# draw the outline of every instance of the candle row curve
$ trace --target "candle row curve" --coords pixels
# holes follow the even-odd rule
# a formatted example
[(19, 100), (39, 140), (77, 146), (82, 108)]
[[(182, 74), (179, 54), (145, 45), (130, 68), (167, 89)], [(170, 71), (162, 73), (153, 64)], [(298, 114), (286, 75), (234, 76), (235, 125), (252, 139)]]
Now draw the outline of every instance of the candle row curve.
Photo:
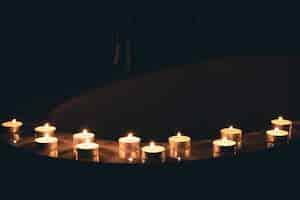
[[(141, 159), (142, 163), (163, 163), (166, 159), (166, 148), (151, 141), (148, 145), (141, 147), (141, 138), (136, 136), (132, 133), (128, 133), (128, 136), (120, 137), (118, 141), (119, 149), (119, 157), (130, 162)], [(243, 140), (243, 130), (231, 126), (230, 127), (221, 129), (220, 132), (220, 138), (212, 141), (212, 146), (213, 156), (217, 157), (229, 155), (234, 155), (242, 148)], [(86, 129), (85, 129), (80, 132), (73, 134), (73, 155), (76, 160), (86, 161), (100, 162), (99, 146), (96, 142), (94, 133), (90, 132)], [(268, 147), (273, 147), (279, 144), (285, 143), (289, 143), (292, 135), (292, 128), (293, 124), (291, 120), (284, 119), (283, 117), (279, 117), (276, 119), (270, 121), (274, 128), (266, 131), (266, 141)], [(56, 127), (46, 123), (47, 124), (35, 128), (35, 137), (34, 142), (37, 148), (44, 151), (55, 152), (57, 153), (58, 143), (58, 139), (55, 135)], [(189, 157), (191, 152), (191, 137), (182, 134), (179, 131), (177, 134), (168, 138), (169, 150), (169, 156), (179, 161)], [(13, 120), (2, 123), (2, 126), (8, 129), (9, 134), (13, 134), (18, 133), (24, 122)], [(14, 143), (18, 143), (18, 138), (14, 138)]]

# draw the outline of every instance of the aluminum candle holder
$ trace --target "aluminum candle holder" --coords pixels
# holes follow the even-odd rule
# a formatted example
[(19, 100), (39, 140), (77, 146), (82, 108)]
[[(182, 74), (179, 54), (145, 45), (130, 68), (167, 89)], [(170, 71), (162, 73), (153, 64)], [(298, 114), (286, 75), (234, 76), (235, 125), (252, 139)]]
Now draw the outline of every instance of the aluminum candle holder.
[(80, 161), (89, 162), (98, 162), (100, 161), (99, 150), (99, 145), (95, 143), (87, 141), (87, 142), (76, 145), (76, 152), (75, 159)]
[(218, 139), (213, 141), (213, 157), (230, 156), (232, 156), (236, 155), (237, 143), (235, 141), (227, 139), (226, 137), (222, 137), (224, 138)]
[(36, 135), (36, 137), (42, 137), (46, 135), (50, 136), (54, 136), (55, 134), (56, 128), (55, 126), (51, 126), (49, 123), (44, 124), (46, 125), (36, 127), (35, 129)]
[(160, 164), (165, 162), (166, 160), (165, 147), (158, 145), (157, 146), (154, 142), (150, 142), (151, 143), (147, 146), (144, 146), (142, 149), (142, 162), (145, 164)]
[(293, 126), (293, 122), (290, 120), (284, 119), (283, 117), (279, 116), (278, 119), (275, 119), (271, 121), (271, 123), (273, 126), (273, 128), (280, 128), (278, 129), (288, 131), (289, 135), (289, 139), (293, 138), (292, 137)]
[(267, 148), (272, 148), (283, 145), (288, 144), (290, 139), (289, 138), (289, 132), (284, 130), (281, 130), (277, 127), (272, 130), (270, 130), (266, 131), (266, 138)]
[(242, 130), (240, 129), (235, 128), (232, 126), (228, 127), (230, 128), (224, 128), (220, 130), (221, 136), (221, 138), (225, 138), (224, 137), (230, 140), (232, 140), (236, 142), (237, 144), (237, 149), (241, 149), (242, 145)]
[(124, 160), (128, 160), (131, 163), (136, 160), (139, 160), (140, 158), (140, 144), (141, 140), (140, 138), (133, 135), (133, 133), (129, 133), (128, 136), (119, 138), (119, 157)]
[(176, 136), (169, 137), (169, 156), (178, 160), (189, 158), (191, 153), (191, 138), (187, 136), (183, 136), (179, 131)]
[(19, 133), (20, 128), (24, 125), (23, 124), (21, 121), (16, 121), (18, 120), (14, 119), (13, 120), (5, 122), (2, 123), (2, 127), (6, 128), (8, 131), (8, 133), (10, 133), (14, 134)]
[(51, 157), (57, 157), (58, 155), (58, 139), (56, 137), (50, 136), (47, 133), (45, 136), (36, 138), (34, 141), (35, 141), (36, 149), (42, 153), (43, 154), (45, 154)]

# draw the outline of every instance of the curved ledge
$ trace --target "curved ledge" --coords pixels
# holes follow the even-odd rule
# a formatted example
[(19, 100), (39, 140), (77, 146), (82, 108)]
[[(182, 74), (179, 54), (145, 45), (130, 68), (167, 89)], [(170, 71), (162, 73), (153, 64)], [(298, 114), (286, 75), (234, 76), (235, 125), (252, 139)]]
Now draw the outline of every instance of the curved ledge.
[[(139, 165), (143, 163), (139, 160), (132, 163), (129, 161), (120, 159), (118, 151), (118, 142), (109, 140), (96, 139), (96, 143), (100, 144), (100, 163), (115, 164), (132, 164)], [(235, 156), (240, 157), (246, 154), (251, 153), (266, 151), (270, 149), (267, 145), (264, 131), (258, 131), (260, 132), (244, 133), (242, 147)], [(210, 160), (214, 159), (212, 148), (212, 139), (207, 139), (205, 140), (193, 140), (192, 142), (191, 153), (189, 157), (179, 161), (181, 162), (190, 162), (202, 160)], [(49, 156), (48, 154), (36, 149), (34, 142), (34, 136), (26, 134), (21, 135), (21, 139), (18, 143), (14, 143), (11, 139), (12, 135), (4, 133), (0, 136), (1, 141), (9, 144), (20, 150), (25, 150), (41, 156)], [(68, 133), (57, 133), (59, 140), (58, 155), (49, 155), (52, 157), (62, 159), (73, 160), (74, 158), (73, 151), (72, 134)], [(167, 148), (167, 158), (165, 163), (170, 165), (174, 164), (178, 164), (178, 160), (174, 159), (169, 156), (169, 149), (167, 143), (159, 143)], [(290, 143), (296, 143), (300, 142), (300, 133), (294, 129)], [(281, 145), (273, 148), (281, 148)], [(295, 127), (300, 123), (296, 122)], [(286, 146), (289, 144), (285, 144), (282, 146)]]

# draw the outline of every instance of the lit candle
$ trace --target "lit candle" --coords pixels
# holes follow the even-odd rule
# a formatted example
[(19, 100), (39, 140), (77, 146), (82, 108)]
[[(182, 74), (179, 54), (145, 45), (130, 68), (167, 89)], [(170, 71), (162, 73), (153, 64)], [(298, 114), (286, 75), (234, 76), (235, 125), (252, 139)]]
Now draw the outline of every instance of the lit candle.
[(74, 148), (75, 148), (77, 144), (85, 143), (87, 140), (91, 142), (94, 142), (95, 138), (95, 134), (90, 132), (86, 129), (83, 130), (83, 131), (79, 133), (73, 134), (73, 144)]
[(234, 155), (236, 152), (236, 147), (237, 143), (235, 141), (227, 139), (228, 138), (224, 137), (220, 139), (218, 139), (213, 141), (213, 155), (214, 157), (218, 157), (224, 155)]
[(123, 137), (119, 138), (119, 155), (121, 159), (132, 160), (128, 162), (132, 162), (140, 157), (140, 144), (141, 140), (140, 138), (133, 135), (133, 133), (129, 133), (126, 137)]
[(292, 128), (293, 124), (291, 120), (284, 119), (283, 117), (279, 116), (278, 119), (275, 119), (271, 120), (271, 122), (274, 128), (278, 128), (282, 130), (288, 131), (289, 133), (289, 138), (291, 138), (292, 130)]
[(190, 156), (191, 148), (191, 138), (187, 136), (182, 135), (179, 131), (176, 136), (173, 136), (169, 137), (169, 139), (170, 157), (178, 159), (176, 158), (178, 158), (182, 159), (187, 158)]
[(270, 130), (266, 131), (267, 138), (267, 142), (270, 143), (275, 143), (288, 142), (289, 138), (289, 134), (288, 131), (282, 130), (281, 130), (277, 127), (272, 130)]
[(165, 152), (165, 147), (158, 145), (157, 145), (153, 142), (149, 142), (151, 143), (147, 146), (144, 146), (142, 149), (142, 159), (143, 163), (149, 163), (156, 164), (160, 163), (165, 162), (166, 157)]
[(19, 131), (19, 128), (24, 124), (20, 121), (15, 120), (17, 119), (13, 119), (13, 120), (2, 123), (2, 126), (6, 128), (8, 128), (9, 132), (11, 133), (15, 133)]
[(36, 146), (38, 150), (39, 150), (43, 153), (47, 153), (47, 155), (53, 157), (57, 157), (58, 139), (55, 137), (51, 136), (46, 133), (44, 136), (36, 138), (35, 141)]
[(232, 140), (236, 142), (237, 143), (237, 147), (240, 148), (241, 148), (242, 140), (242, 130), (237, 128), (235, 128), (232, 126), (228, 127), (230, 128), (224, 128), (220, 130), (221, 136), (221, 138), (225, 138), (224, 137), (230, 140)]
[(75, 159), (81, 161), (90, 161), (99, 162), (99, 145), (95, 143), (91, 142), (88, 140), (85, 141), (87, 142), (81, 143), (76, 145), (76, 155)]
[(37, 132), (37, 137), (41, 137), (47, 134), (47, 135), (52, 136), (53, 136), (55, 131), (56, 131), (56, 127), (54, 126), (52, 126), (48, 123), (44, 124), (46, 125), (36, 127), (35, 130), (36, 134)]

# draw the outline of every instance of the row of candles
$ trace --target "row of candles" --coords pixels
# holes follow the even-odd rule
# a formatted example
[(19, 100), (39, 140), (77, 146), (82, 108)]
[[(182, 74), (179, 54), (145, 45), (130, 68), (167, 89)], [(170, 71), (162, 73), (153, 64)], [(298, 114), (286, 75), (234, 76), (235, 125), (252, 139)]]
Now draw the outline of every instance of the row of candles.
[[(141, 157), (143, 163), (163, 163), (166, 159), (166, 147), (157, 144), (153, 141), (148, 145), (140, 147), (141, 142), (141, 138), (133, 135), (133, 133), (129, 133), (127, 136), (119, 138), (119, 157), (130, 162), (137, 160)], [(99, 162), (100, 158), (99, 151), (99, 145), (95, 141), (95, 134), (85, 129), (82, 132), (73, 134), (73, 153), (76, 160), (85, 161), (92, 161)], [(242, 130), (231, 126), (228, 128), (224, 128), (220, 130), (221, 139), (213, 140), (212, 145), (213, 156), (216, 157), (228, 155), (235, 155), (242, 147)], [(283, 118), (283, 117), (279, 117), (271, 121), (273, 129), (266, 131), (266, 141), (268, 147), (273, 147), (277, 144), (288, 143), (291, 138), (292, 130), (292, 121)], [(35, 128), (36, 135), (34, 142), (37, 148), (49, 152), (56, 152), (48, 155), (57, 155), (58, 143), (58, 139), (55, 135), (56, 127), (55, 127), (47, 123), (46, 124)], [(189, 157), (191, 153), (191, 138), (183, 135), (178, 131), (177, 135), (169, 137), (168, 141), (169, 143), (169, 156), (178, 160), (184, 159)], [(23, 123), (15, 119), (3, 123), (1, 125), (9, 130), (10, 134), (14, 134), (18, 133), (23, 124)], [(18, 138), (14, 138), (14, 143), (17, 143)], [(143, 154), (140, 156), (140, 151)]]

